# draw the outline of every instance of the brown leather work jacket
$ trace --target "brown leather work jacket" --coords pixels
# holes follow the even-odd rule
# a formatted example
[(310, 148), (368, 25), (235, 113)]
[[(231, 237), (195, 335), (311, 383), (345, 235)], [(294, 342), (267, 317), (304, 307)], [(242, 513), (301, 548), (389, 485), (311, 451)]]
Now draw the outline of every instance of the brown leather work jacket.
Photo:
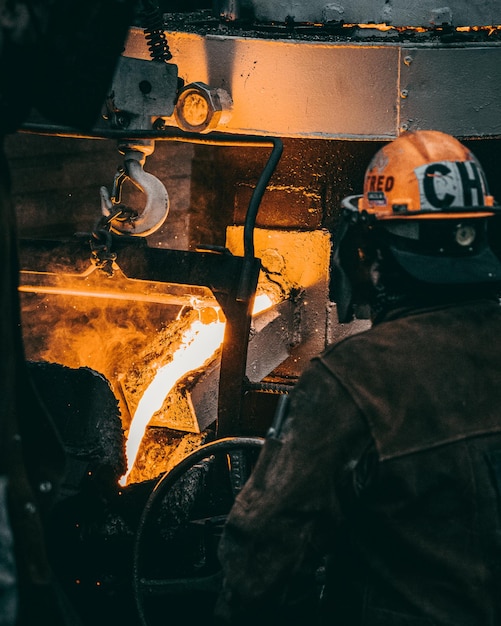
[[(335, 345), (313, 361), (291, 395), (289, 414), (279, 439), (268, 439), (255, 470), (232, 508), (220, 546), (225, 581), (216, 612), (222, 621), (233, 624), (262, 623), (317, 623), (345, 626), (491, 626), (501, 625), (501, 309), (496, 302), (481, 300), (453, 306), (403, 312)], [(313, 600), (320, 590), (320, 617)]]

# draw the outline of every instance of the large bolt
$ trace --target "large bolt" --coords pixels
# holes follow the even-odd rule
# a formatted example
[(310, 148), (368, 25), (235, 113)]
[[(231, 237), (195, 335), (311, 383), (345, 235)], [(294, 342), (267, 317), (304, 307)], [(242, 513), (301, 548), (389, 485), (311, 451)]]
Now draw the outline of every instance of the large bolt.
[(231, 116), (232, 100), (229, 94), (223, 89), (217, 88), (213, 89), (204, 83), (200, 82), (196, 82), (188, 85), (180, 92), (174, 113), (177, 123), (182, 130), (193, 132), (207, 132), (214, 129), (217, 125), (225, 125)]

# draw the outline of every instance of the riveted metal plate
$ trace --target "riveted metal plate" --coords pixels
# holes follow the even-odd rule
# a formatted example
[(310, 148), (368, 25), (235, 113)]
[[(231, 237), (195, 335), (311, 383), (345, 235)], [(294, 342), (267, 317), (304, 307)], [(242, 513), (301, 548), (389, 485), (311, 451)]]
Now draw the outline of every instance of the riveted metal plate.
[[(233, 100), (232, 116), (221, 130), (233, 133), (305, 138), (384, 140), (393, 138), (406, 129), (437, 129), (462, 137), (497, 137), (501, 135), (501, 45), (496, 43), (434, 44), (365, 43), (272, 39), (208, 35), (180, 32), (167, 32), (169, 44), (181, 76), (187, 83), (201, 81), (213, 87), (227, 89)], [(147, 59), (148, 52), (142, 32), (132, 30), (124, 55)], [(175, 127), (175, 120), (166, 121)]]
[(334, 3), (323, 0), (253, 0), (219, 0), (221, 12), (227, 17), (234, 16), (238, 19), (242, 14), (253, 14), (256, 20), (268, 22), (293, 19), (297, 22), (323, 22), (344, 20), (345, 23), (386, 23), (398, 26), (440, 26), (442, 22), (454, 24), (455, 26), (476, 25), (489, 25), (501, 23), (501, 4), (496, 0), (449, 0), (445, 5), (433, 0), (389, 0), (338, 0)]
[(461, 137), (488, 137), (501, 136), (501, 47), (473, 47), (467, 47), (406, 49), (402, 56), (408, 60), (402, 63), (401, 74), (401, 100), (401, 126), (405, 129), (433, 128)]

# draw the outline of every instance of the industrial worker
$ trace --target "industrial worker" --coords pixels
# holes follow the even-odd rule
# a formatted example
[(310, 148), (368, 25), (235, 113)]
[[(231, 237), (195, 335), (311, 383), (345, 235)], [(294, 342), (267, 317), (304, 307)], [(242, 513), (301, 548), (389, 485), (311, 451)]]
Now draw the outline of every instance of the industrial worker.
[(218, 624), (324, 624), (344, 626), (498, 626), (501, 622), (501, 312), (497, 293), (501, 282), (499, 210), (488, 191), (482, 168), (470, 151), (453, 137), (437, 131), (407, 132), (377, 151), (366, 172), (363, 194), (345, 199), (342, 218), (336, 234), (333, 257), (334, 292), (340, 322), (347, 324), (364, 305), (370, 307), (371, 328), (337, 342), (312, 361), (289, 396), (284, 418), (269, 434), (257, 464), (229, 514), (218, 552), (225, 579), (216, 610)]
[(18, 267), (15, 214), (11, 198), (8, 166), (3, 147), (4, 135), (17, 131), (32, 109), (47, 122), (83, 130), (91, 127), (99, 115), (134, 13), (135, 0), (87, 0), (83, 2), (36, 0), (0, 1), (0, 344), (1, 348), (0, 371), (0, 626), (75, 626), (80, 621), (61, 592), (53, 574), (46, 544), (46, 522), (65, 467), (64, 450), (58, 433), (31, 380), (26, 367), (21, 330), (18, 291)]

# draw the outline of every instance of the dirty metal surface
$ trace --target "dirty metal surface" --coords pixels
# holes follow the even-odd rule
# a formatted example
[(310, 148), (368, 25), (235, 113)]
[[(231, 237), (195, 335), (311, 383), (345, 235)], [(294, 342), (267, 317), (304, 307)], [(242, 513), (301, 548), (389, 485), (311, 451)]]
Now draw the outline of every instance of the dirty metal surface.
[(440, 48), (406, 48), (404, 61), (401, 65), (400, 114), (402, 130), (436, 127), (445, 132), (461, 137), (478, 137), (488, 134), (494, 136), (501, 135), (501, 96), (499, 88), (501, 77), (501, 47), (485, 47), (479, 46), (468, 49), (460, 47)]
[[(497, 33), (487, 41), (478, 41), (468, 33), (468, 38), (423, 33), (404, 38), (400, 34), (387, 36), (379, 30), (373, 38), (305, 38), (279, 37), (274, 33), (262, 37), (239, 30), (235, 36), (229, 28), (221, 34), (211, 28), (203, 28), (198, 32), (168, 31), (167, 35), (174, 62), (179, 66), (179, 76), (187, 83), (200, 81), (228, 91), (233, 101), (232, 116), (222, 130), (231, 133), (286, 137), (361, 140), (385, 140), (395, 138), (403, 130), (402, 123), (417, 128), (433, 128), (464, 137), (496, 137), (499, 133), (499, 111), (501, 104), (494, 89), (501, 79), (500, 43)], [(141, 29), (132, 29), (124, 53), (128, 57), (149, 58)], [(414, 87), (410, 100), (402, 96), (412, 83)], [(420, 63), (407, 64), (406, 59), (413, 54)], [(165, 117), (167, 125), (175, 126), (175, 120)]]
[(332, 20), (354, 23), (384, 22), (396, 25), (423, 26), (438, 25), (445, 21), (459, 25), (481, 25), (501, 23), (501, 6), (497, 0), (450, 0), (446, 5), (433, 0), (421, 0), (417, 2), (410, 0), (342, 0), (338, 2), (327, 2), (323, 0), (243, 0), (220, 0), (216, 3), (225, 19), (237, 19), (249, 14), (258, 21), (283, 21), (292, 19), (297, 22), (324, 22)]

